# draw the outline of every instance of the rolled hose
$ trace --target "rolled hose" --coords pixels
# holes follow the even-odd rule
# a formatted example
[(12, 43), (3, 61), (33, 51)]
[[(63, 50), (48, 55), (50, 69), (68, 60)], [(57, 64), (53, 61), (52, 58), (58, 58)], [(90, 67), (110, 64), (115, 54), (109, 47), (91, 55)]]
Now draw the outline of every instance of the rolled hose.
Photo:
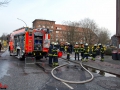
[(81, 81), (70, 81), (62, 79), (57, 77), (53, 74), (54, 70), (60, 67), (62, 67), (68, 65), (69, 63), (65, 64), (64, 64), (56, 67), (52, 69), (51, 73), (54, 78), (62, 82), (71, 83), (79, 84), (80, 83), (86, 83), (92, 81), (94, 77), (92, 73), (83, 66), (82, 63), (76, 63), (80, 65), (81, 65), (83, 69), (87, 71), (91, 76), (91, 78), (87, 80)]

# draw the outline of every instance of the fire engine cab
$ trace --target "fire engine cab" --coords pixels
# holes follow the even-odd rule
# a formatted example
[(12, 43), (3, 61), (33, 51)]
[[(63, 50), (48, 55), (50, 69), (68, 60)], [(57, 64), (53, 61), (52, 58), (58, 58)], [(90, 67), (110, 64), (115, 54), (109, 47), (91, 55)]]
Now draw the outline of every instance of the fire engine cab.
[(48, 29), (33, 29), (26, 27), (22, 27), (24, 28), (20, 28), (16, 30), (15, 30), (10, 34), (10, 38), (9, 45), (10, 56), (14, 55), (21, 59), (26, 57), (29, 56), (33, 56), (37, 58), (38, 56), (38, 58), (42, 58), (42, 57), (47, 55), (48, 53), (49, 48), (50, 44), (50, 30)]

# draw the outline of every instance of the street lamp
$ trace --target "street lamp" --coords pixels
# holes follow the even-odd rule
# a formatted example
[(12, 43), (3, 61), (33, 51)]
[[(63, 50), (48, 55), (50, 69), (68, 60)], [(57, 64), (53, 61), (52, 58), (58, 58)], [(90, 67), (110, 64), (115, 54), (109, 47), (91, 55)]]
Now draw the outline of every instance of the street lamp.
[(27, 28), (27, 24), (25, 23), (26, 22), (21, 19), (17, 18), (19, 20), (23, 21), (25, 24)]

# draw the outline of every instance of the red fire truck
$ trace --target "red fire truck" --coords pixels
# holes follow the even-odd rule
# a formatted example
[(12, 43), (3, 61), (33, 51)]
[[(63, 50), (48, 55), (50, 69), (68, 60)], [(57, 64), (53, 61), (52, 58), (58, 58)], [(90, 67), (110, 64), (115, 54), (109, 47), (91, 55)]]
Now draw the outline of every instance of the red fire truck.
[(20, 28), (16, 30), (15, 30), (10, 34), (10, 38), (9, 45), (10, 56), (15, 55), (19, 58), (21, 59), (26, 57), (27, 56), (33, 56), (37, 58), (42, 58), (42, 57), (47, 55), (48, 53), (49, 48), (50, 44), (50, 30), (48, 29), (33, 29), (26, 27), (22, 27), (24, 28)]

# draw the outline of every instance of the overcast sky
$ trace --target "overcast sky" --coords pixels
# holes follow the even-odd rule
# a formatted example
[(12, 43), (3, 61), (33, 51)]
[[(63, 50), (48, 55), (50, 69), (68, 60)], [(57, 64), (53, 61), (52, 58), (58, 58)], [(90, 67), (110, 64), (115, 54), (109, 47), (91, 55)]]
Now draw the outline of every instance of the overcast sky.
[[(62, 24), (64, 20), (65, 21), (79, 21), (83, 19), (87, 18), (91, 19), (95, 21), (99, 27), (104, 27), (108, 29), (110, 32), (112, 37), (116, 32), (116, 0), (11, 0), (11, 2), (5, 7), (1, 6), (0, 9), (0, 36), (4, 33), (10, 34), (8, 33), (10, 33), (14, 30), (24, 26), (26, 25), (21, 21), (16, 18), (19, 18), (23, 20), (24, 20), (28, 27), (32, 27), (32, 22), (36, 19), (43, 19), (52, 20), (56, 21), (56, 24)], [(2, 0), (0, 0), (0, 1), (4, 1)]]

